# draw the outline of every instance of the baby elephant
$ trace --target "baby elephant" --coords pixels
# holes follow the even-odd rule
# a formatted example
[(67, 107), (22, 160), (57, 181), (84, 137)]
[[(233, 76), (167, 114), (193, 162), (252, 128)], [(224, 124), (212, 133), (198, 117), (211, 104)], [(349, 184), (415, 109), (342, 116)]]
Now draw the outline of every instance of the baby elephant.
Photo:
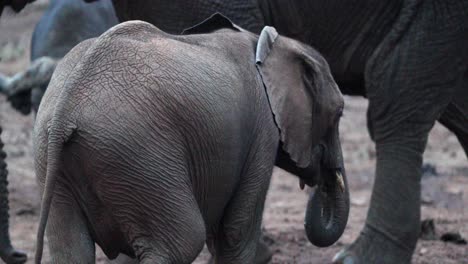
[(43, 195), (36, 259), (40, 264), (46, 223), (50, 250), (54, 263), (94, 263), (96, 242), (111, 260), (121, 253), (137, 258), (140, 263), (192, 263), (206, 243), (216, 263), (253, 263), (257, 252), (263, 207), (273, 168), (275, 164), (299, 176), (301, 185), (318, 186), (308, 204), (305, 227), (310, 241), (319, 246), (327, 246), (339, 239), (347, 222), (349, 201), (338, 132), (338, 125), (343, 107), (343, 99), (324, 58), (312, 48), (277, 34), (274, 28), (268, 27), (258, 36), (237, 27), (219, 13), (187, 31), (181, 36), (170, 35), (145, 22), (133, 21), (115, 26), (98, 38), (85, 41), (78, 45), (59, 63), (39, 109), (34, 134), (35, 168)]

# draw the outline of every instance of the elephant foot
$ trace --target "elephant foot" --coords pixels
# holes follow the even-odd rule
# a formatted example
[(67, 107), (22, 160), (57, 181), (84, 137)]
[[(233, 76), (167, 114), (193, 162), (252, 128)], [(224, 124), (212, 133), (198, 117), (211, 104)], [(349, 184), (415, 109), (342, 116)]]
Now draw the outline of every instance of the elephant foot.
[(365, 264), (369, 263), (390, 264), (398, 263), (405, 264), (410, 264), (413, 251), (406, 246), (400, 245), (380, 232), (366, 226), (356, 241), (352, 244), (343, 249), (334, 256), (332, 263), (335, 264)]
[(263, 240), (264, 239), (260, 239), (259, 243), (257, 245), (257, 250), (254, 263), (259, 264), (264, 264), (269, 263), (272, 257), (272, 253), (268, 246)]
[(0, 258), (7, 264), (21, 264), (26, 262), (27, 261), (27, 257), (26, 253), (13, 249), (15, 248), (10, 247), (5, 250), (1, 250), (0, 253)]
[[(264, 239), (260, 239), (259, 243), (257, 245), (257, 251), (255, 257), (254, 263), (257, 264), (265, 264), (269, 263), (272, 257), (272, 253), (268, 246), (263, 240)], [(207, 263), (208, 264), (215, 264), (214, 258), (212, 256)]]

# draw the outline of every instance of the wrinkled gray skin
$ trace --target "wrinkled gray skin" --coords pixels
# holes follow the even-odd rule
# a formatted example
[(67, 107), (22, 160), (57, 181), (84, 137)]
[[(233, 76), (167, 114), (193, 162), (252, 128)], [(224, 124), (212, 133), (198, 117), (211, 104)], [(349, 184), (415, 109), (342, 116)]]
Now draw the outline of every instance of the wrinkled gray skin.
[(220, 15), (215, 16), (187, 32), (185, 36), (170, 35), (145, 22), (127, 22), (114, 27), (96, 39), (85, 41), (74, 48), (58, 65), (38, 112), (34, 135), (34, 147), (36, 174), (43, 193), (36, 262), (40, 263), (46, 224), (50, 250), (54, 263), (93, 263), (95, 256), (94, 242), (98, 244), (110, 259), (121, 253), (136, 257), (140, 263), (192, 263), (206, 242), (217, 263), (253, 263), (259, 238), (263, 206), (274, 164), (296, 173), (309, 186), (318, 186), (307, 207), (305, 229), (318, 246), (326, 246), (335, 242), (344, 230), (348, 216), (349, 200), (338, 132), (338, 125), (343, 107), (343, 98), (322, 56), (310, 47), (288, 38), (277, 36), (274, 28), (265, 28), (260, 37), (237, 27)]
[[(23, 252), (14, 249), (11, 243), (9, 232), (9, 213), (8, 186), (8, 182), (7, 178), (8, 174), (7, 165), (5, 161), (6, 153), (3, 149), (4, 145), (0, 137), (0, 257), (6, 264), (18, 264), (25, 263), (27, 259), (27, 255)], [(0, 15), (2, 14), (4, 7), (10, 6), (14, 11), (18, 12), (28, 3), (33, 1), (30, 0), (4, 0), (0, 2)], [(2, 83), (4, 79), (0, 78), (0, 86)], [(0, 125), (0, 135), (2, 131), (2, 127)]]
[[(31, 108), (36, 112), (43, 94), (49, 82), (56, 65), (61, 58), (78, 43), (89, 38), (96, 37), (118, 22), (110, 1), (101, 1), (97, 3), (88, 4), (81, 1), (71, 0), (52, 0), (44, 14), (36, 26), (33, 35), (31, 45), (31, 64), (26, 71), (21, 72), (10, 78), (0, 75), (0, 92), (6, 94), (13, 107), (24, 114), (30, 114)], [(9, 216), (6, 161), (5, 161), (6, 153), (1, 149), (0, 154), (0, 256), (6, 263), (25, 263), (27, 254), (12, 249), (8, 229)], [(29, 1), (3, 1), (0, 5), (0, 15), (4, 6), (10, 6), (17, 12), (23, 8)], [(0, 144), (3, 149), (3, 144), (0, 139)]]
[(420, 219), (420, 182), (422, 158), (429, 132), (437, 120), (456, 134), (464, 149), (468, 154), (468, 79), (467, 60), (468, 1), (450, 0), (390, 0), (386, 1), (298, 0), (293, 1), (275, 0), (202, 0), (194, 1), (172, 0), (143, 0), (137, 1), (113, 0), (117, 15), (121, 21), (135, 19), (147, 21), (167, 31), (175, 33), (215, 11), (224, 13), (237, 24), (256, 33), (265, 25), (273, 25), (282, 34), (302, 41), (315, 47), (329, 62), (333, 75), (344, 94), (361, 95), (369, 99), (368, 126), (371, 137), (376, 142), (377, 160), (375, 183), (365, 226), (357, 240), (335, 257), (334, 263), (409, 263), (418, 238)]

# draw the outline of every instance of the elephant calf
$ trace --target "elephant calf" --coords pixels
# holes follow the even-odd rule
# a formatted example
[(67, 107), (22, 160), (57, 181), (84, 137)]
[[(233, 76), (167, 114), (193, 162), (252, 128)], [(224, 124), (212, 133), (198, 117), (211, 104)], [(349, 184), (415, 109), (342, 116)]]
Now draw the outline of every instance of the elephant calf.
[(340, 237), (347, 222), (349, 201), (337, 126), (345, 103), (323, 57), (310, 47), (277, 34), (274, 28), (266, 27), (259, 36), (241, 29), (218, 13), (204, 22), (188, 30), (181, 36), (170, 35), (145, 22), (126, 22), (112, 28), (98, 38), (81, 42), (57, 66), (38, 112), (34, 136), (35, 168), (43, 195), (36, 260), (40, 264), (46, 223), (49, 245), (54, 263), (94, 263), (96, 242), (111, 260), (121, 253), (137, 258), (140, 263), (192, 263), (206, 242), (217, 263), (252, 263), (255, 258), (265, 198), (274, 164), (298, 175), (302, 185), (319, 186), (308, 203), (305, 228), (310, 241), (319, 246), (329, 246)]

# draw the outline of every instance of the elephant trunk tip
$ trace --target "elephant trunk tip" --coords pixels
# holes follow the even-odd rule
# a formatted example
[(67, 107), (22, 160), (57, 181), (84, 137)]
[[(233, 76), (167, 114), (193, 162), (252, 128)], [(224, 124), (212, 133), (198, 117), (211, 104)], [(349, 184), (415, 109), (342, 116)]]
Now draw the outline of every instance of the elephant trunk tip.
[(343, 233), (347, 223), (349, 212), (349, 194), (346, 183), (346, 178), (340, 173), (336, 173), (336, 183), (323, 189), (323, 186), (318, 186), (315, 192), (311, 194), (308, 203), (304, 226), (305, 228), (308, 239), (313, 245), (320, 247), (327, 247), (332, 245), (340, 238)]

